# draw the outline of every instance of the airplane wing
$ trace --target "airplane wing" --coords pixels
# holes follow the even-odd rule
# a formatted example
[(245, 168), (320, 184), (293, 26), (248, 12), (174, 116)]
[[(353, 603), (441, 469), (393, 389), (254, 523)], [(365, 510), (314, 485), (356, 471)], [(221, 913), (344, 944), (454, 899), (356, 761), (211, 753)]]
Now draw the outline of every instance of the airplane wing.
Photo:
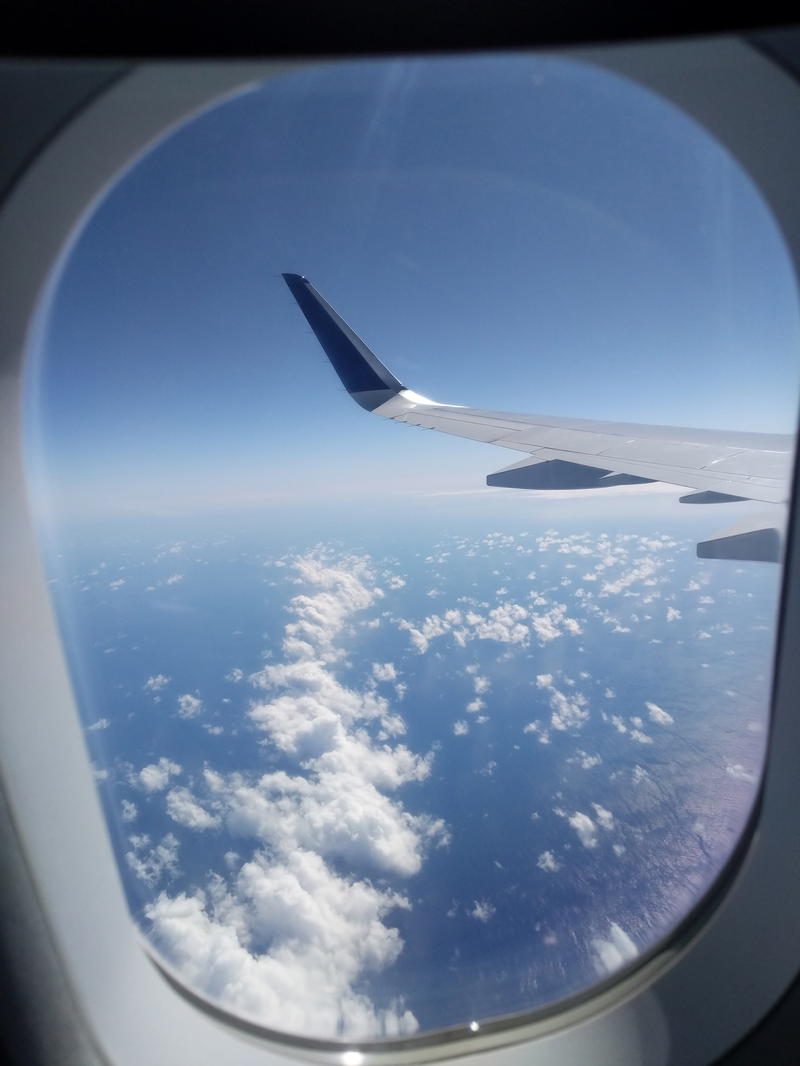
[[(586, 489), (660, 481), (695, 490), (679, 498), (684, 503), (720, 503), (747, 499), (773, 504), (787, 503), (795, 439), (789, 436), (644, 425), (492, 411), (435, 402), (405, 387), (384, 365), (303, 276), (286, 273), (284, 279), (349, 394), (362, 408), (388, 419), (496, 445), (525, 454), (524, 458), (487, 476), (487, 485), (531, 489)], [(765, 523), (762, 516), (749, 526), (745, 523), (698, 546), (701, 557), (776, 559), (780, 557), (783, 519), (778, 517)]]

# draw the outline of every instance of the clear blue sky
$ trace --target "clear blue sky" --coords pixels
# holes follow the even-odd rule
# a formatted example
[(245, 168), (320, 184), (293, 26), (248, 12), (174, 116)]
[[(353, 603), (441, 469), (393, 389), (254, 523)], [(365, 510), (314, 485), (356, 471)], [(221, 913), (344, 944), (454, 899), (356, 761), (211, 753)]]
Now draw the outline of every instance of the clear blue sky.
[(87, 224), (65, 269), (44, 330), (40, 385), (31, 391), (30, 410), (42, 412), (47, 463), (69, 510), (219, 507), (311, 497), (337, 501), (480, 487), (486, 474), (513, 461), (516, 453), (401, 427), (367, 415), (348, 400), (279, 275), (283, 270), (304, 273), (407, 385), (438, 400), (500, 409), (647, 422), (788, 432), (796, 425), (800, 339), (794, 283), (779, 234), (749, 180), (700, 128), (666, 102), (614, 75), (564, 59), (519, 56), (325, 64), (265, 83), (192, 121), (146, 156), (111, 190)]

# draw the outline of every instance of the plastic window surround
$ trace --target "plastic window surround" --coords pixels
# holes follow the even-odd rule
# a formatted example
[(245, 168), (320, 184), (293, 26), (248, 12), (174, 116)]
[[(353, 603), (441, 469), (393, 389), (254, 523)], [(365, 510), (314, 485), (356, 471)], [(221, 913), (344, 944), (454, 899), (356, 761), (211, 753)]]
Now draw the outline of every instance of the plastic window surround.
[[(800, 682), (799, 657), (779, 652), (800, 645), (800, 554), (789, 534), (770, 753), (757, 824), (738, 869), (713, 913), (644, 966), (577, 1006), (498, 1035), (480, 1032), (443, 1045), (381, 1051), (315, 1053), (255, 1035), (176, 994), (149, 958), (127, 911), (88, 765), (30, 522), (22, 468), (19, 395), (22, 355), (36, 306), (76, 224), (100, 192), (135, 156), (189, 115), (256, 79), (279, 76), (287, 64), (143, 64), (127, 74), (86, 108), (51, 141), (17, 183), (0, 213), (0, 260), (13, 268), (1, 297), (0, 348), (4, 370), (0, 400), (0, 489), (5, 507), (0, 567), (6, 598), (0, 633), (4, 707), (0, 716), (0, 778), (27, 860), (39, 903), (74, 996), (76, 1022), (104, 1060), (119, 1066), (158, 1062), (163, 1066), (276, 1065), (300, 1057), (353, 1066), (459, 1056), (492, 1048), (493, 1066), (581, 1062), (597, 1066), (703, 1064), (717, 1057), (756, 1024), (796, 975), (800, 946), (800, 913), (787, 887), (800, 879), (800, 849), (789, 819), (800, 807), (800, 783), (796, 771), (800, 724), (795, 708)], [(776, 216), (796, 267), (800, 261), (800, 142), (796, 136), (800, 85), (741, 40), (721, 39), (593, 50), (575, 54), (639, 81), (684, 108), (730, 149), (754, 180)]]

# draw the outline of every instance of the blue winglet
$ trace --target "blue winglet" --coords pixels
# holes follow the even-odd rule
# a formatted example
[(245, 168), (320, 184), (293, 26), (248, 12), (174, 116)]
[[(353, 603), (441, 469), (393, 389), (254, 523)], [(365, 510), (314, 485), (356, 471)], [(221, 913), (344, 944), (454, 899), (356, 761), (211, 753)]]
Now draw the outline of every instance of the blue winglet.
[(298, 274), (284, 273), (282, 276), (346, 389), (356, 402), (367, 410), (372, 411), (405, 388), (314, 288), (306, 278)]

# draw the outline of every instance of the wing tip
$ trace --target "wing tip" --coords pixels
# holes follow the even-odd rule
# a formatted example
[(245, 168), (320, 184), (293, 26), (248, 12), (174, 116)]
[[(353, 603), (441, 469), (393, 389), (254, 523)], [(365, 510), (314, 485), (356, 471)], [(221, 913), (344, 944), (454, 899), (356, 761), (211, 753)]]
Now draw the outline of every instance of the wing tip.
[(403, 385), (374, 354), (359, 337), (317, 291), (304, 275), (284, 271), (282, 275), (295, 300), (350, 396), (363, 408), (371, 412), (404, 389)]

